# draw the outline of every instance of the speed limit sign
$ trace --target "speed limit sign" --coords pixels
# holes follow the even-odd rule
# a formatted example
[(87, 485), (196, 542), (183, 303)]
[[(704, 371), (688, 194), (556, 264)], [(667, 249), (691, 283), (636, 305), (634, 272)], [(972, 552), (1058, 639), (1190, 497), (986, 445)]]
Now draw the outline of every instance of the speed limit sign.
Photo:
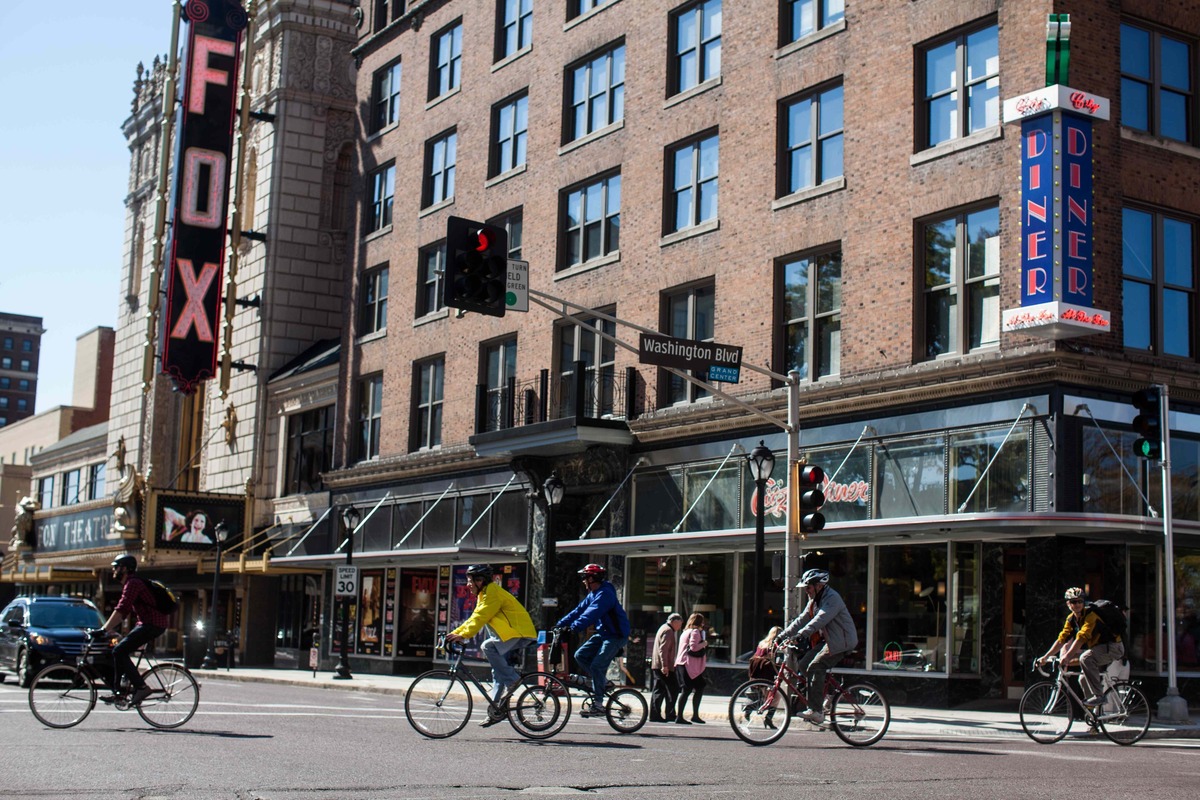
[(335, 577), (334, 597), (353, 597), (357, 595), (358, 577), (359, 569), (354, 566), (336, 566)]

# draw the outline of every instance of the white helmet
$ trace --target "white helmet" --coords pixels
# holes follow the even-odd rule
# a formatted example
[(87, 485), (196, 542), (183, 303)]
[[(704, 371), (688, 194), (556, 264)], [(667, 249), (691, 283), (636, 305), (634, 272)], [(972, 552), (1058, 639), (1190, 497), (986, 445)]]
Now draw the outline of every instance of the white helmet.
[(797, 585), (797, 588), (804, 588), (811, 584), (827, 585), (830, 579), (830, 575), (827, 571), (816, 569), (809, 569), (803, 573), (800, 581)]

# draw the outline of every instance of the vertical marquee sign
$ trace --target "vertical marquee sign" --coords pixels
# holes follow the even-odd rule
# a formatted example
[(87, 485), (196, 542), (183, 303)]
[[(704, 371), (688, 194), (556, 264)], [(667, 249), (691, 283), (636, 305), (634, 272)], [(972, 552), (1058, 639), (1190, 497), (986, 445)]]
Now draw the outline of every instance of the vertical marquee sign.
[[(1093, 308), (1093, 177), (1094, 163), (1092, 119), (1109, 120), (1109, 100), (1057, 83), (1004, 102), (1004, 121), (1021, 123), (1021, 307), (1003, 311), (1002, 326), (1004, 331), (1019, 331), (1055, 340), (1111, 330), (1109, 312)], [(1048, 79), (1066, 80), (1066, 43), (1061, 36), (1048, 39)], [(1051, 15), (1051, 28), (1058, 30), (1061, 15)]]
[(172, 237), (167, 279), (167, 305), (162, 348), (163, 373), (171, 376), (182, 392), (193, 393), (199, 383), (215, 374), (218, 349), (215, 335), (218, 328), (226, 237), (231, 155), (236, 117), (237, 74), (242, 33), (248, 23), (245, 11), (236, 0), (188, 0), (184, 12), (189, 28), (175, 174)]

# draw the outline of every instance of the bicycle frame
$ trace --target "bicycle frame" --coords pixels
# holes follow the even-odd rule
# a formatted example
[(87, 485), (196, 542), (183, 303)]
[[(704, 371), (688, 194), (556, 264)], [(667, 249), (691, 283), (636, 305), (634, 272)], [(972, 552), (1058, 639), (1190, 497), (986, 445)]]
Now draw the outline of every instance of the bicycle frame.
[[(780, 690), (781, 683), (786, 683), (791, 692), (802, 697), (807, 701), (807, 677), (793, 669), (787, 662), (787, 658), (776, 659), (776, 675), (767, 701), (772, 702), (776, 693)], [(827, 700), (844, 692), (844, 688), (833, 672), (829, 671), (826, 676), (823, 698)]]
[[(1083, 698), (1075, 692), (1068, 677), (1080, 674), (1078, 673), (1070, 673), (1061, 664), (1055, 667), (1055, 684), (1058, 690), (1064, 690), (1073, 703), (1083, 711), (1085, 722), (1092, 726), (1099, 725), (1099, 716), (1092, 709), (1083, 702)], [(1101, 674), (1102, 689), (1102, 695), (1107, 697), (1112, 688), (1112, 684), (1106, 672)]]

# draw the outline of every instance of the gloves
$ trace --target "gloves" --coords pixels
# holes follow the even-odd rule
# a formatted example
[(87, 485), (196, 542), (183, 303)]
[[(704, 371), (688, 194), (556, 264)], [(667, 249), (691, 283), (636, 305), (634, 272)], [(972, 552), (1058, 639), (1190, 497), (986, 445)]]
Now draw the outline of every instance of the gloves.
[(104, 629), (100, 628), (98, 629), (91, 629), (87, 632), (89, 637), (94, 640), (102, 640), (107, 638), (111, 635)]

